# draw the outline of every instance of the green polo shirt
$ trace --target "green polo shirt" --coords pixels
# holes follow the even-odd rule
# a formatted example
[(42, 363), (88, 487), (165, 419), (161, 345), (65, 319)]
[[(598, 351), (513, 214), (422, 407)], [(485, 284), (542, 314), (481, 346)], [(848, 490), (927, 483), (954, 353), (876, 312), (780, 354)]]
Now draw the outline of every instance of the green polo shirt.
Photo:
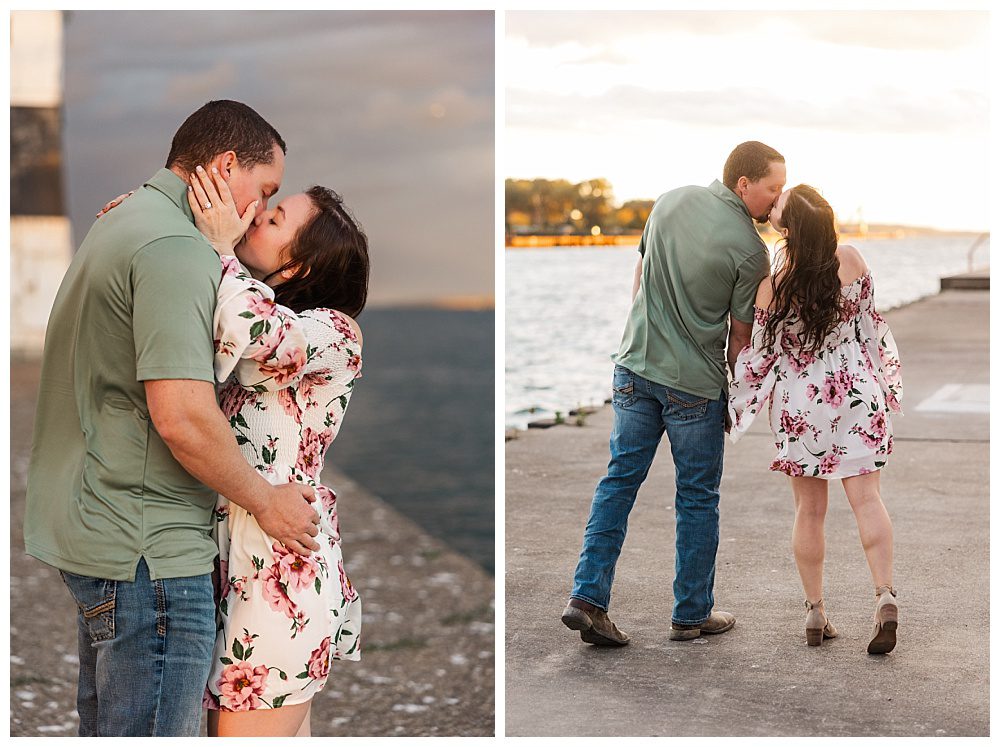
[(611, 357), (619, 364), (644, 378), (703, 398), (718, 399), (727, 384), (726, 347), (730, 312), (738, 320), (751, 323), (757, 285), (769, 273), (769, 257), (743, 201), (718, 180), (707, 188), (696, 186), (682, 187), (663, 194), (657, 200), (646, 223), (638, 249), (643, 258), (640, 286), (631, 309), (618, 353)]
[(190, 379), (213, 382), (213, 317), (221, 271), (220, 259), (194, 225), (183, 179), (163, 168), (131, 197), (94, 223), (61, 282), (48, 322), (28, 479), (24, 534), (27, 553), (60, 569), (79, 575), (133, 581), (138, 560), (145, 557), (152, 579), (191, 576), (210, 572), (217, 547), (210, 534), (216, 494), (187, 473), (171, 454), (150, 420), (143, 381), (165, 379)]

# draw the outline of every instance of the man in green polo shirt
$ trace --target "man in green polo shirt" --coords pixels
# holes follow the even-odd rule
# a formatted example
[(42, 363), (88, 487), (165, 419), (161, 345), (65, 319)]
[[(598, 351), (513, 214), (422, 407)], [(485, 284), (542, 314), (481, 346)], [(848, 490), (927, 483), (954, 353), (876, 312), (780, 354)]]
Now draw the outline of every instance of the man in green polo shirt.
[(687, 640), (732, 629), (734, 615), (713, 610), (715, 561), (719, 534), (718, 510), (727, 405), (727, 361), (730, 371), (740, 350), (750, 341), (756, 288), (769, 271), (768, 252), (752, 221), (765, 222), (785, 183), (784, 159), (776, 150), (753, 140), (734, 148), (724, 167), (723, 182), (675, 189), (657, 198), (639, 245), (632, 306), (616, 360), (613, 388), (614, 424), (610, 441), (609, 471), (596, 488), (571, 595), (561, 620), (590, 644), (625, 645), (630, 640), (607, 616), (615, 568), (626, 534), (628, 516), (664, 432), (668, 435), (675, 468), (675, 505), (676, 525), (674, 598), (670, 639)]
[(211, 573), (217, 548), (211, 534), (217, 492), (248, 510), (267, 533), (303, 555), (318, 548), (313, 490), (301, 485), (270, 486), (245, 460), (215, 399), (213, 317), (221, 271), (219, 258), (195, 226), (187, 197), (187, 177), (199, 164), (226, 174), (239, 211), (264, 209), (283, 177), (285, 145), (278, 132), (250, 107), (234, 101), (212, 101), (190, 116), (176, 133), (166, 164), (127, 201), (93, 225), (62, 281), (48, 321), (28, 481), (24, 530), (27, 553), (58, 568), (78, 607), (79, 674), (78, 703), (81, 736), (156, 735), (197, 736), (216, 629)]

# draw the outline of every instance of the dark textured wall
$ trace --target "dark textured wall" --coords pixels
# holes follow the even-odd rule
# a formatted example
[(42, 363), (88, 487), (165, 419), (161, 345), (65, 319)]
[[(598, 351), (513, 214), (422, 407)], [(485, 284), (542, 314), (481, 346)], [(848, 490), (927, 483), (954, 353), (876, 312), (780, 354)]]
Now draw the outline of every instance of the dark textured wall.
[(12, 107), (10, 124), (11, 142), (11, 215), (44, 216), (63, 215), (65, 210), (63, 187), (61, 150), (61, 113), (59, 108), (25, 107)]

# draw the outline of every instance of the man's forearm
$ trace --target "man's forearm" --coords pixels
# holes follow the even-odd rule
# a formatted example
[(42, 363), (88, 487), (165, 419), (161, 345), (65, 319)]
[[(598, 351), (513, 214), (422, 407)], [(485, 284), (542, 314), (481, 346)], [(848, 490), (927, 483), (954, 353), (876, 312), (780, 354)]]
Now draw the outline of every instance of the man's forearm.
[(642, 272), (642, 256), (640, 256), (635, 269), (632, 293), (632, 301), (634, 302), (640, 288)]
[(734, 374), (735, 367), (735, 363), (740, 353), (744, 347), (750, 343), (750, 339), (743, 336), (730, 334), (728, 338), (727, 347), (727, 362), (731, 376)]
[(171, 437), (164, 439), (171, 452), (184, 469), (201, 482), (251, 513), (255, 512), (262, 502), (268, 483), (248, 462), (240, 450), (228, 422), (220, 411), (216, 409), (188, 419), (187, 427), (175, 432)]
[(253, 514), (264, 499), (268, 484), (247, 461), (240, 450), (228, 421), (218, 408), (212, 385), (204, 382), (188, 381), (149, 382), (147, 386), (147, 400), (152, 396), (150, 414), (154, 425), (175, 458), (193, 477)]

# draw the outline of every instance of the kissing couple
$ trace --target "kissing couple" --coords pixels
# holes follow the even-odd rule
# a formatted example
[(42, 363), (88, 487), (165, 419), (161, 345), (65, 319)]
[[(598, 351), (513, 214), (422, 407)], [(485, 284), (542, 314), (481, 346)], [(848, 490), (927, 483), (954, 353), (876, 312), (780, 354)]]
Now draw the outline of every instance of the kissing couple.
[[(892, 525), (880, 494), (880, 472), (893, 448), (890, 413), (899, 413), (902, 394), (899, 359), (892, 333), (874, 305), (873, 277), (858, 249), (838, 242), (834, 210), (815, 188), (802, 184), (785, 191), (786, 171), (783, 155), (763, 143), (751, 140), (736, 147), (725, 162), (722, 182), (677, 188), (657, 198), (639, 243), (630, 313), (615, 361), (612, 402), (614, 413), (608, 472), (596, 487), (569, 602), (560, 619), (593, 645), (624, 646), (631, 640), (607, 616), (616, 564), (625, 540), (628, 516), (663, 435), (667, 434), (675, 468), (676, 549), (670, 639), (683, 641), (730, 631), (737, 621), (734, 614), (714, 609), (715, 564), (719, 538), (719, 494), (726, 432), (737, 442), (767, 402), (777, 453), (769, 468), (787, 475), (796, 508), (791, 541), (806, 601), (805, 640), (813, 647), (839, 634), (826, 615), (823, 596), (824, 526), (830, 481), (840, 479), (855, 517), (875, 590), (875, 608), (868, 654), (887, 654), (896, 644), (898, 609), (892, 577)], [(754, 222), (769, 223), (779, 235), (774, 268)]]
[(309, 735), (310, 701), (326, 684), (332, 660), (360, 658), (361, 601), (344, 570), (335, 493), (319, 483), (325, 453), (340, 429), (361, 365), (362, 335), (355, 320), (366, 304), (369, 273), (367, 237), (335, 191), (318, 185), (268, 206), (283, 179), (286, 145), (276, 129), (244, 103), (212, 100), (187, 118), (175, 135), (165, 165), (137, 190), (106, 205), (83, 241), (62, 281), (48, 322), (29, 471), (24, 529), (26, 553), (58, 569), (78, 609), (79, 676), (77, 702), (81, 736), (198, 736), (203, 705), (211, 736)]

